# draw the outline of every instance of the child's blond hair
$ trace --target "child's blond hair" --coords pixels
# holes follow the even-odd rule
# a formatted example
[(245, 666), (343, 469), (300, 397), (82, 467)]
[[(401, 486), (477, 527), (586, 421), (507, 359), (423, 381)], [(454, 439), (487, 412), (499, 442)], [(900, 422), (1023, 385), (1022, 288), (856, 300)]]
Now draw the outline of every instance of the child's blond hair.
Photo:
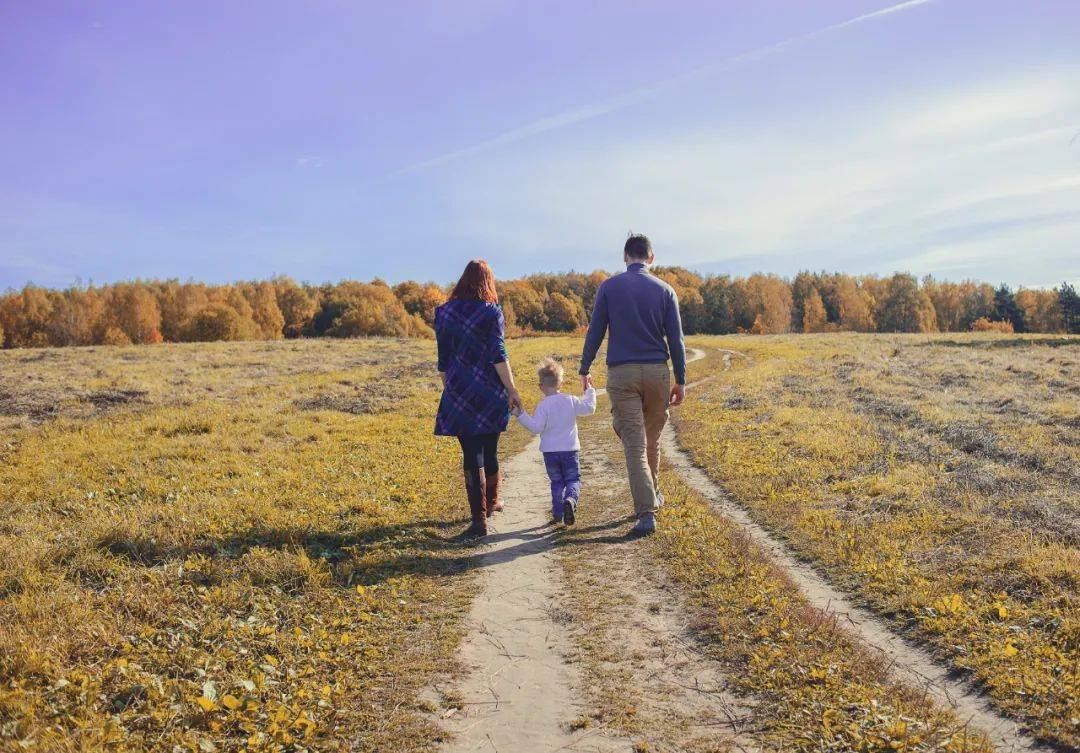
[(541, 386), (557, 388), (563, 382), (564, 370), (561, 364), (556, 361), (552, 358), (548, 357), (541, 363), (537, 369), (537, 373), (539, 380)]

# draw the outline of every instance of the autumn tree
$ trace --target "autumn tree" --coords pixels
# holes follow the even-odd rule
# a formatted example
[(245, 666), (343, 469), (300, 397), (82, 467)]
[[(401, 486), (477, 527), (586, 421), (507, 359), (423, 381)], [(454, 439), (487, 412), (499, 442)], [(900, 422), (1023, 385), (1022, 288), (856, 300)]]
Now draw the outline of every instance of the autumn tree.
[(795, 277), (791, 284), (792, 306), (792, 330), (799, 332), (811, 331), (804, 328), (804, 322), (806, 301), (810, 295), (811, 291), (817, 293), (814, 275), (808, 271), (800, 271)]
[(259, 325), (255, 322), (254, 310), (240, 285), (226, 285), (210, 290), (210, 301), (217, 303), (224, 303), (235, 311), (239, 318), (240, 334), (236, 339), (245, 340), (253, 340), (260, 339), (261, 332)]
[(855, 279), (845, 275), (838, 280), (835, 290), (838, 308), (838, 318), (840, 326), (844, 330), (860, 332), (873, 332), (876, 328), (872, 312), (874, 301), (869, 291), (858, 285)]
[(180, 283), (174, 279), (158, 285), (156, 292), (161, 318), (161, 332), (166, 341), (185, 341), (185, 329), (191, 316), (205, 307), (209, 302), (206, 286), (198, 283)]
[(1062, 318), (1058, 290), (1043, 290), (1021, 289), (1015, 295), (1015, 301), (1021, 311), (1028, 331), (1039, 332), (1064, 332), (1064, 323)]
[(497, 285), (499, 296), (504, 308), (511, 308), (514, 313), (517, 325), (525, 329), (540, 331), (546, 328), (547, 321), (544, 310), (545, 298), (537, 289), (524, 280), (505, 281)]
[(807, 333), (824, 332), (828, 330), (827, 314), (821, 297), (816, 288), (812, 287), (805, 296), (803, 301), (802, 324), (802, 331)]
[(408, 313), (389, 287), (377, 281), (369, 284), (350, 282), (340, 284), (330, 291), (315, 319), (322, 327), (328, 317), (332, 317), (326, 330), (327, 334), (338, 337), (381, 336), (430, 336), (432, 332), (419, 315)]
[(96, 341), (103, 345), (110, 346), (129, 346), (133, 344), (130, 337), (124, 331), (114, 324), (105, 324), (102, 332), (96, 336)]
[(744, 280), (739, 280), (736, 300), (737, 324), (749, 331), (755, 329), (755, 325), (763, 333), (775, 334), (789, 331), (791, 323), (792, 297), (790, 286), (782, 279), (775, 275), (755, 274)]
[(555, 292), (550, 295), (545, 306), (545, 315), (548, 328), (552, 331), (569, 332), (574, 331), (580, 327), (584, 319), (584, 311), (582, 305), (563, 293)]
[(959, 324), (959, 330), (968, 330), (976, 319), (983, 318), (991, 318), (994, 313), (994, 288), (988, 284), (968, 280), (959, 283), (958, 290), (962, 303), (962, 312)]
[[(149, 343), (161, 341), (276, 339), (282, 336), (431, 336), (435, 310), (446, 298), (445, 290), (434, 284), (407, 281), (391, 287), (379, 279), (368, 283), (349, 281), (315, 287), (284, 278), (213, 286), (196, 283), (134, 281), (99, 287), (73, 286), (65, 290), (45, 290), (32, 285), (0, 295), (0, 345), (14, 347)], [(964, 331), (1002, 320), (1019, 331), (1076, 331), (1080, 326), (1080, 307), (1075, 289), (1066, 283), (1056, 290), (1012, 290), (967, 280), (957, 283), (897, 274), (888, 278), (802, 271), (791, 282), (775, 275), (756, 274), (743, 278), (700, 275), (679, 267), (657, 267), (653, 272), (676, 290), (686, 333), (825, 331), (837, 330), (930, 332), (940, 329)], [(600, 270), (592, 273), (541, 274), (497, 283), (508, 332), (574, 331), (587, 323), (597, 290), (608, 275)]]
[(26, 285), (21, 291), (7, 295), (0, 303), (0, 324), (5, 332), (5, 347), (40, 347), (49, 345), (47, 330), (52, 304), (45, 290), (32, 285)]
[(412, 281), (407, 281), (394, 286), (393, 292), (403, 305), (408, 313), (420, 316), (428, 326), (434, 326), (435, 309), (447, 300), (447, 294), (443, 289), (433, 283), (422, 285)]
[(96, 289), (90, 288), (73, 287), (64, 291), (50, 293), (51, 308), (47, 325), (47, 335), (50, 343), (57, 346), (88, 345), (94, 344), (100, 331), (100, 323), (106, 314), (106, 304)]
[(880, 332), (931, 332), (936, 330), (936, 317), (932, 303), (925, 292), (921, 290), (915, 277), (909, 274), (897, 273), (889, 279), (877, 318)]
[(107, 309), (106, 328), (114, 327), (122, 332), (134, 344), (148, 344), (161, 342), (163, 338), (160, 330), (161, 317), (156, 298), (146, 285), (138, 283), (122, 283), (111, 287)]
[(678, 299), (681, 319), (684, 331), (688, 334), (705, 333), (709, 318), (701, 291), (704, 280), (697, 274), (678, 267), (656, 268), (655, 272), (658, 277), (671, 285)]
[(318, 309), (318, 305), (316, 300), (317, 294), (310, 292), (287, 277), (279, 277), (274, 282), (275, 292), (278, 306), (283, 318), (283, 333), (286, 338), (298, 338), (310, 329), (312, 320)]
[(933, 277), (928, 275), (923, 279), (922, 288), (930, 299), (935, 311), (938, 328), (942, 331), (960, 331), (962, 327), (962, 319), (964, 311), (963, 300), (960, 286), (954, 283), (937, 281)]
[(188, 318), (183, 329), (182, 340), (190, 342), (219, 341), (233, 341), (243, 339), (244, 325), (240, 314), (228, 304), (222, 301), (208, 303)]
[(283, 339), (285, 321), (282, 311), (278, 305), (275, 287), (272, 282), (261, 282), (256, 284), (245, 286), (243, 291), (250, 305), (252, 319), (256, 326), (262, 339)]

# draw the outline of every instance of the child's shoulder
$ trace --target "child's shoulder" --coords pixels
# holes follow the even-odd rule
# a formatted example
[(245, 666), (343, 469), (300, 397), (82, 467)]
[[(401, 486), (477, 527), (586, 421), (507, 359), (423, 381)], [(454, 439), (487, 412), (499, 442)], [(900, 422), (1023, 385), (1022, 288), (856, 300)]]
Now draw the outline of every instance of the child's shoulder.
[(571, 399), (569, 395), (561, 392), (555, 392), (550, 395), (546, 395), (539, 401), (538, 405), (546, 403), (550, 405), (553, 405), (561, 403)]

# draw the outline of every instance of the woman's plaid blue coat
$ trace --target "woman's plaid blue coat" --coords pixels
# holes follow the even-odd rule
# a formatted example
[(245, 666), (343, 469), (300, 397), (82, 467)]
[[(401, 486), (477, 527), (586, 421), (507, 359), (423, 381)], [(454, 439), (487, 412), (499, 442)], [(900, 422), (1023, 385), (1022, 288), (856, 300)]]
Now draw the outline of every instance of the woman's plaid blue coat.
[(501, 308), (496, 304), (479, 301), (451, 300), (436, 309), (435, 326), (438, 349), (438, 369), (447, 376), (436, 419), (435, 434), (449, 436), (473, 436), (506, 431), (509, 418), (509, 398), (493, 365), (507, 360), (504, 338), (505, 323)]

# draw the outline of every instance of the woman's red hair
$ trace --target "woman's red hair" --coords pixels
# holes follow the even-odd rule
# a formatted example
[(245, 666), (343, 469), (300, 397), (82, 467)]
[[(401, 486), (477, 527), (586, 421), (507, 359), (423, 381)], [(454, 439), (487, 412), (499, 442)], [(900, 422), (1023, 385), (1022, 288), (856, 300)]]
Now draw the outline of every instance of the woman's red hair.
[(474, 259), (469, 262), (459, 280), (450, 295), (450, 300), (464, 300), (481, 301), (489, 303), (498, 303), (498, 296), (495, 285), (495, 278), (492, 270), (486, 261), (479, 259)]

